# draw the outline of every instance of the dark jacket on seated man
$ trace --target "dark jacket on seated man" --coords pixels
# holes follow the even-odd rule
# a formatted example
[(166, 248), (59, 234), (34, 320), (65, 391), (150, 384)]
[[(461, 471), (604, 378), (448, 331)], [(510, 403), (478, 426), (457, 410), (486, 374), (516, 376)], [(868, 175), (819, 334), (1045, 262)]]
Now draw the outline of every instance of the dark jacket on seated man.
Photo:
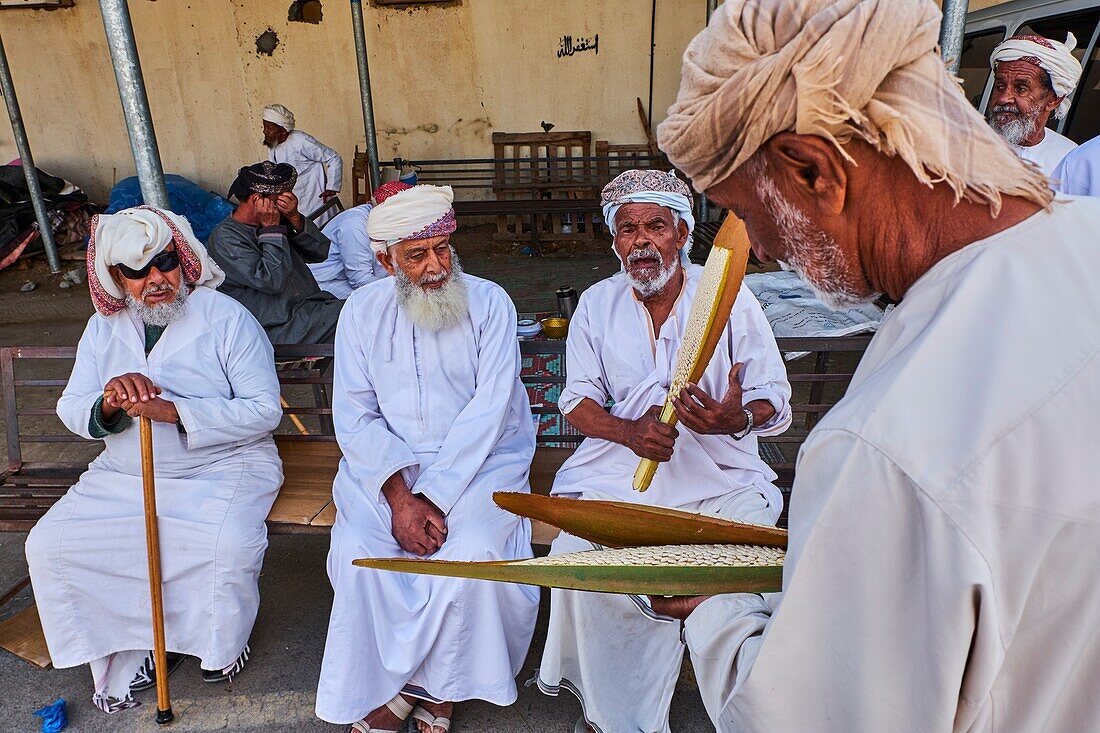
[(214, 228), (208, 243), (210, 254), (225, 272), (226, 279), (218, 289), (242, 303), (259, 321), (273, 344), (332, 343), (340, 310), (344, 301), (319, 288), (307, 264), (326, 260), (330, 241), (315, 225), (298, 212), (296, 199), (291, 191), (297, 174), (290, 165), (265, 162), (242, 168), (229, 193), (240, 202), (237, 210)]

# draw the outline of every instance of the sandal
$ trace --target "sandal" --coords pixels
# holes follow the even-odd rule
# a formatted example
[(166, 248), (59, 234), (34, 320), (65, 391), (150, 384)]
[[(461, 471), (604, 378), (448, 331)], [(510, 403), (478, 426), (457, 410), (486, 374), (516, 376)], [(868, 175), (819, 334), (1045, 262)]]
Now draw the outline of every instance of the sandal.
[(436, 717), (425, 708), (417, 704), (413, 709), (411, 714), (412, 718), (428, 724), (434, 733), (435, 728), (441, 728), (444, 733), (449, 733), (451, 725), (451, 719), (444, 717)]
[[(409, 716), (414, 711), (414, 707), (400, 694), (399, 694), (385, 704), (389, 711), (403, 723)], [(344, 733), (399, 733), (398, 729), (383, 729), (371, 727), (367, 722), (367, 717), (351, 724)]]

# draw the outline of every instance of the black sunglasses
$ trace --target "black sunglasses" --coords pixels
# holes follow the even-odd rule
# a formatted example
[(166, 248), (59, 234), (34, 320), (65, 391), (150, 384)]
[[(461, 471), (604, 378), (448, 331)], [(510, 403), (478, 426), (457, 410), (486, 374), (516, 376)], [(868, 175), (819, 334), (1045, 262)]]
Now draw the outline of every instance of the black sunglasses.
[(164, 251), (151, 259), (146, 265), (139, 269), (135, 270), (123, 264), (118, 264), (117, 266), (124, 277), (131, 280), (143, 279), (147, 277), (153, 267), (162, 272), (169, 272), (175, 269), (179, 266), (179, 256), (177, 251)]

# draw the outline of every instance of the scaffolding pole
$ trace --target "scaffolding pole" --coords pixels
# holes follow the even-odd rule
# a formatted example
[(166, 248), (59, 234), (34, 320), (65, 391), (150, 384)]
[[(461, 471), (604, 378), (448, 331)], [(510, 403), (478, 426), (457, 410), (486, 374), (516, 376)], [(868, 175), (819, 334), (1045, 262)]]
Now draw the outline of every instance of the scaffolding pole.
[(370, 188), (372, 192), (377, 188), (380, 182), (378, 151), (370, 81), (365, 36), (362, 0), (351, 0), (351, 10), (356, 57), (359, 79), (369, 170)]
[(168, 209), (169, 203), (161, 161), (136, 45), (131, 18), (126, 0), (99, 0), (105, 31), (143, 199), (147, 205)]
[(942, 55), (949, 72), (953, 75), (958, 75), (965, 31), (966, 18), (968, 10), (968, 0), (943, 0), (942, 7), (943, 14), (939, 41)]
[(60, 273), (61, 265), (41, 188), (20, 110), (10, 69), (1, 37), (0, 38), (0, 91), (3, 95), (10, 120), (17, 149), (20, 157), (39, 230), (51, 272)]

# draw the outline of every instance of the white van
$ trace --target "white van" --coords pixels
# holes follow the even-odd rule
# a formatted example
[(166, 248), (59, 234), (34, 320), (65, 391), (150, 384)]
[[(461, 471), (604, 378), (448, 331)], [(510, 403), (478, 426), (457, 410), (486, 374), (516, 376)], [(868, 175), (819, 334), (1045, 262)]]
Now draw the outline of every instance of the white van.
[(1034, 34), (1064, 42), (1068, 31), (1075, 35), (1078, 45), (1074, 54), (1085, 66), (1082, 80), (1075, 92), (1071, 110), (1062, 121), (1051, 119), (1048, 126), (1080, 144), (1100, 134), (1100, 50), (1097, 39), (1100, 34), (1100, 0), (1013, 0), (1005, 3), (968, 14), (965, 38), (959, 71), (967, 96), (982, 113), (986, 113), (992, 86), (989, 58), (994, 47), (1007, 37), (1020, 34)]

